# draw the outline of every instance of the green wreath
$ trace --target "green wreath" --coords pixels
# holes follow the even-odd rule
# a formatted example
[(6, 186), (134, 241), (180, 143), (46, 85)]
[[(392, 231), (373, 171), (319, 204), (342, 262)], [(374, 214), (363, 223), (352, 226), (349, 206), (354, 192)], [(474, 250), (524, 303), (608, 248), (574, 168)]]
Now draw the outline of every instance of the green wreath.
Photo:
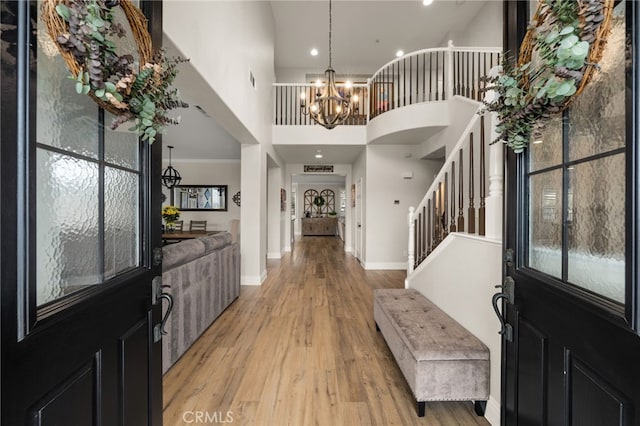
[[(168, 116), (166, 111), (176, 108), (184, 108), (189, 106), (180, 100), (176, 89), (170, 87), (177, 74), (177, 65), (188, 60), (181, 58), (167, 58), (163, 49), (152, 55), (151, 38), (146, 28), (147, 22), (141, 11), (128, 0), (44, 0), (42, 6), (42, 16), (50, 36), (58, 48), (76, 84), (76, 93), (88, 95), (103, 108), (116, 116), (111, 125), (112, 130), (128, 121), (136, 122), (130, 131), (136, 131), (142, 139), (152, 143), (157, 134), (164, 134), (167, 124), (178, 124), (179, 120)], [(129, 24), (139, 55), (139, 65), (132, 54), (118, 54), (116, 40), (127, 37), (124, 25), (115, 21), (114, 8), (120, 7)]]
[(499, 136), (493, 143), (502, 141), (516, 153), (524, 151), (533, 136), (537, 136), (550, 116), (565, 109), (582, 90), (598, 67), (610, 28), (613, 0), (541, 0), (521, 46), (518, 65), (514, 67), (507, 58), (503, 55), (503, 69), (500, 75), (484, 78), (488, 83), (486, 90), (494, 90), (498, 95), (491, 101), (485, 102), (486, 109), (497, 113), (499, 123), (496, 130)]

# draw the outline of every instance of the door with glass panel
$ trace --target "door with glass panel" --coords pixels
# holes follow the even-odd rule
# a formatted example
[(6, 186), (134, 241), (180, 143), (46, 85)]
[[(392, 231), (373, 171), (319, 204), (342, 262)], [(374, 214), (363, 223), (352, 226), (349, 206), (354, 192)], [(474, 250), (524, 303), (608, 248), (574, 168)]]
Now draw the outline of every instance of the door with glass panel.
[[(136, 425), (161, 424), (161, 355), (159, 335), (153, 330), (160, 321), (161, 307), (152, 286), (153, 277), (161, 275), (159, 256), (153, 257), (154, 248), (160, 245), (159, 216), (151, 213), (160, 209), (159, 172), (161, 143), (151, 147), (126, 130), (110, 130), (111, 117), (84, 95), (77, 95), (64, 63), (44, 31), (39, 2), (2, 2), (1, 103), (2, 134), (1, 155), (1, 272), (2, 286), (1, 423), (8, 425)], [(142, 5), (151, 23), (162, 11), (160, 1)], [(151, 29), (156, 39), (161, 32), (160, 26)], [(118, 48), (136, 50), (124, 43)]]
[(616, 5), (613, 26), (599, 71), (585, 90), (565, 112), (552, 118), (540, 136), (531, 141), (526, 153), (508, 158), (506, 218), (507, 224), (505, 266), (507, 293), (513, 291), (504, 307), (509, 325), (503, 341), (503, 425), (637, 425), (640, 420), (640, 340), (638, 334), (638, 281), (637, 277), (638, 221), (638, 121), (634, 106), (638, 104), (637, 82), (638, 70), (631, 67), (637, 60), (638, 47), (634, 32), (638, 18), (637, 2), (621, 2)]

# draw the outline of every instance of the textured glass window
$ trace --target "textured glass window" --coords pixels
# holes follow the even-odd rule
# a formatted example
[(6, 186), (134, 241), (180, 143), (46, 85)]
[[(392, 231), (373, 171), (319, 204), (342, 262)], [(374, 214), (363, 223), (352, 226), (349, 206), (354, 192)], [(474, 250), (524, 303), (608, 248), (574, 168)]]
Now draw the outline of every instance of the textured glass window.
[(562, 278), (562, 173), (560, 169), (535, 175), (530, 178), (529, 249), (529, 266), (558, 278)]
[[(115, 131), (110, 130), (111, 116), (100, 111), (98, 107), (88, 96), (77, 94), (64, 62), (49, 39), (39, 15), (38, 26), (36, 127), (36, 305), (40, 306), (88, 287), (100, 284), (122, 272), (140, 265), (141, 220), (140, 215), (140, 150), (137, 135), (127, 131), (127, 123)], [(125, 42), (120, 46), (125, 53), (131, 50), (131, 42)]]
[(572, 216), (569, 225), (568, 240), (568, 281), (619, 302), (624, 302), (625, 276), (625, 155), (619, 154), (575, 165), (570, 171), (569, 187)]
[(36, 221), (37, 231), (37, 304), (39, 305), (74, 292), (88, 283), (101, 283), (101, 266), (99, 240), (98, 169), (97, 164), (70, 156), (51, 152), (43, 149), (37, 149), (37, 168), (38, 172)]
[(591, 293), (619, 303), (625, 304), (625, 224), (626, 176), (625, 67), (630, 63), (626, 59), (624, 4), (616, 7), (612, 30), (597, 71), (590, 82), (562, 116), (554, 117), (544, 128), (541, 135), (533, 138), (529, 151), (529, 241), (528, 266), (548, 274), (564, 282), (568, 288), (582, 288)]

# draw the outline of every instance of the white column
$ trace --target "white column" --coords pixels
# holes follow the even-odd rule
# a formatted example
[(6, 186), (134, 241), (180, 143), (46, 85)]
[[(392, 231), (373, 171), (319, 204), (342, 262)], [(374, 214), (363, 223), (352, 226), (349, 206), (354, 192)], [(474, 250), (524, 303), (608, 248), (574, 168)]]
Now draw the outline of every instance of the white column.
[(408, 220), (409, 231), (408, 244), (408, 263), (407, 272), (409, 276), (414, 270), (415, 258), (415, 227), (414, 216), (415, 208), (412, 206), (409, 207)]
[(266, 276), (266, 219), (267, 215), (266, 206), (266, 159), (259, 144), (241, 144), (241, 191), (242, 195), (240, 221), (241, 261), (241, 285), (260, 285)]
[(453, 91), (454, 84), (453, 61), (453, 49), (454, 45), (452, 40), (448, 40), (447, 63), (447, 67), (446, 80), (447, 82), (446, 99), (450, 101), (453, 97), (454, 89)]
[[(504, 173), (504, 144), (498, 142), (489, 146), (489, 193), (485, 200), (486, 206), (486, 237), (494, 239), (502, 239), (503, 213)], [(498, 134), (496, 130), (498, 123), (498, 116), (496, 112), (487, 113), (490, 123), (489, 140), (492, 142), (498, 138)], [(485, 96), (485, 101), (490, 102), (498, 95), (493, 91), (488, 91)], [(490, 70), (489, 75), (494, 76), (498, 75), (500, 71), (500, 67), (495, 67)]]

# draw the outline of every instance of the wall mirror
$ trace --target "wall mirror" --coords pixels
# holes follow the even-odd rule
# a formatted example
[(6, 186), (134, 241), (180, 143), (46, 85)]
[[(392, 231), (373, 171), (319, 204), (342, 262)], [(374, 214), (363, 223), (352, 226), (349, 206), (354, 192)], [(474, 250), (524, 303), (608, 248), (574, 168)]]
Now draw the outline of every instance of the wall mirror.
[(173, 188), (171, 204), (177, 207), (182, 211), (227, 211), (227, 185), (177, 185)]

